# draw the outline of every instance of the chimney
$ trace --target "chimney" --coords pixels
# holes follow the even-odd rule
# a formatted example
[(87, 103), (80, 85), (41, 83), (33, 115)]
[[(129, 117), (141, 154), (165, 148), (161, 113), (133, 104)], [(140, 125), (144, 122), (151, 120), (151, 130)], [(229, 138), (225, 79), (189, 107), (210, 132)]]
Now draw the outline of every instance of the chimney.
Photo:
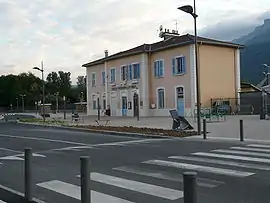
[(109, 57), (108, 56), (108, 50), (105, 50), (105, 58)]

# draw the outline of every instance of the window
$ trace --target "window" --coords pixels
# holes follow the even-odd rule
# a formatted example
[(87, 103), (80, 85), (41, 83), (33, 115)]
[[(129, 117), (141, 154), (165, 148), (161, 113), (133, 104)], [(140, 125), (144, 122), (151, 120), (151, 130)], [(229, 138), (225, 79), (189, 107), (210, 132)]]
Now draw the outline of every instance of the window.
[(101, 81), (102, 81), (101, 85), (105, 85), (105, 72), (104, 70), (101, 74)]
[(133, 64), (133, 79), (140, 79), (140, 65), (138, 62), (137, 64)]
[(92, 109), (95, 110), (97, 109), (97, 102), (95, 98), (95, 95), (92, 95)]
[(92, 87), (95, 87), (96, 85), (96, 73), (92, 73)]
[(128, 76), (129, 78), (128, 73), (128, 66), (122, 66), (121, 69), (121, 80), (123, 81), (128, 80)]
[(184, 74), (185, 72), (185, 58), (186, 57), (183, 56), (179, 57), (173, 58), (172, 62), (173, 70), (173, 75)]
[(111, 83), (115, 83), (116, 81), (116, 70), (117, 69), (114, 68), (110, 69), (110, 81)]
[(131, 80), (132, 80), (132, 75), (133, 77), (132, 70), (132, 65), (129, 65), (128, 68), (128, 79)]
[(159, 88), (157, 91), (157, 100), (158, 106), (157, 104), (158, 108), (159, 109), (164, 109), (165, 107), (165, 89), (163, 88)]
[(157, 78), (164, 77), (164, 60), (158, 60), (154, 62), (154, 76)]

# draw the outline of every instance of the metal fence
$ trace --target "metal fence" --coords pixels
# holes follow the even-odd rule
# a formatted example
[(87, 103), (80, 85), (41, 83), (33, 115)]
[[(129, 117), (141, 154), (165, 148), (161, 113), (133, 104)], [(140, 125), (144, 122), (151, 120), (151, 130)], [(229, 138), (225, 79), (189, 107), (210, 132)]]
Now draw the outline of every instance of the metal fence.
[[(215, 108), (217, 106), (223, 106), (223, 108), (228, 109), (228, 114), (231, 115), (253, 115), (251, 114), (259, 115), (261, 111), (261, 108), (266, 108), (269, 114), (267, 115), (270, 115), (270, 95), (266, 95), (263, 99), (262, 93), (260, 92), (251, 92), (249, 93), (242, 93), (240, 96), (240, 100), (237, 98), (212, 98), (211, 101), (211, 108)], [(269, 108), (266, 107), (268, 106)]]

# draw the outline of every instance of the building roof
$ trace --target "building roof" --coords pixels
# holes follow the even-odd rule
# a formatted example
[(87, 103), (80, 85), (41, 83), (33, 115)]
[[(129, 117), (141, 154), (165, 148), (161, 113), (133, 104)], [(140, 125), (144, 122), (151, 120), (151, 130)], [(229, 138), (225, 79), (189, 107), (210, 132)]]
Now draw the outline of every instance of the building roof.
[[(92, 67), (90, 66), (101, 64), (105, 62), (105, 60), (110, 60), (117, 59), (123, 57), (129, 56), (146, 52), (154, 52), (175, 47), (187, 45), (194, 44), (194, 35), (187, 34), (185, 35), (172, 37), (166, 40), (163, 40), (155, 43), (149, 44), (144, 44), (115, 54), (111, 55), (106, 58), (105, 57), (82, 65), (82, 67)], [(242, 45), (229, 42), (227, 42), (216, 40), (213, 39), (200, 37), (198, 36), (197, 40), (199, 44), (205, 44), (217, 46), (222, 46), (236, 48), (243, 48), (244, 46)]]
[(262, 91), (261, 88), (258, 87), (250, 83), (246, 82), (241, 82), (241, 88), (253, 88), (253, 89), (258, 91)]

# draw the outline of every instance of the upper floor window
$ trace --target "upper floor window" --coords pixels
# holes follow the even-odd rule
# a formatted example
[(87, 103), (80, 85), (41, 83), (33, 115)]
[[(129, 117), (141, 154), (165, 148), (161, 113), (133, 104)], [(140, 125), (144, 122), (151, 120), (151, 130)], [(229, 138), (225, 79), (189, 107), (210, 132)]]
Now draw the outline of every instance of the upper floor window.
[(186, 70), (185, 57), (183, 56), (179, 56), (181, 57), (177, 57), (173, 58), (172, 62), (173, 70), (173, 74), (176, 75), (180, 74), (184, 74)]
[(101, 74), (101, 82), (102, 80), (101, 85), (105, 85), (105, 72), (104, 70)]
[(122, 66), (121, 69), (121, 80), (123, 81), (128, 80), (129, 75), (128, 66), (124, 65), (126, 66)]
[(164, 77), (164, 60), (158, 60), (154, 62), (154, 76), (157, 78)]
[(110, 70), (110, 82), (112, 83), (116, 82), (116, 70), (117, 69), (113, 68), (111, 69)]
[(96, 85), (96, 73), (92, 73), (92, 87), (95, 87)]
[(165, 90), (164, 88), (161, 88), (157, 89), (157, 105), (158, 109), (164, 109), (165, 107)]
[(140, 79), (140, 64), (138, 63), (134, 64), (133, 65), (133, 79)]

